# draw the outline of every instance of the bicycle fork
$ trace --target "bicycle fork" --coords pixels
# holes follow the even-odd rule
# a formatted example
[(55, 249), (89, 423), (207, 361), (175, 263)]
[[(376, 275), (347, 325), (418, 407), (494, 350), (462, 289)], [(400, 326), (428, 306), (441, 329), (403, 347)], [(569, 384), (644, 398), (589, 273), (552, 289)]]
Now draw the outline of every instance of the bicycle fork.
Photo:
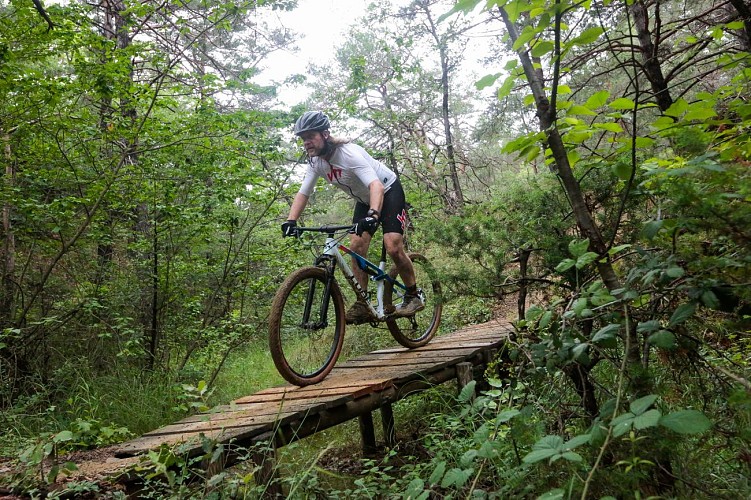
[(319, 317), (311, 323), (311, 317), (314, 313), (313, 308), (316, 296), (316, 290), (320, 286), (317, 280), (314, 279), (310, 280), (303, 313), (302, 324), (303, 327), (310, 330), (318, 330), (328, 327), (328, 309), (330, 304), (331, 290), (332, 284), (334, 280), (334, 269), (335, 263), (330, 256), (324, 255), (323, 254), (315, 263), (324, 269), (326, 273), (325, 283), (323, 285), (323, 293), (320, 300), (320, 307), (318, 311)]

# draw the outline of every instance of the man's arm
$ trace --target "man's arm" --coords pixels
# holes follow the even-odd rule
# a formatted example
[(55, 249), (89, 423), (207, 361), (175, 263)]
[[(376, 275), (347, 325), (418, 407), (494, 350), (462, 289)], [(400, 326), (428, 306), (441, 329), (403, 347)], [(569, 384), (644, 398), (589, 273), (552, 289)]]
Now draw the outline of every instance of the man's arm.
[(373, 180), (369, 185), (370, 208), (376, 211), (380, 214), (382, 206), (384, 194), (385, 189), (383, 183), (379, 180)]
[(298, 220), (307, 204), (309, 197), (302, 193), (298, 192), (295, 197), (291, 206), (290, 211), (288, 216), (288, 220)]

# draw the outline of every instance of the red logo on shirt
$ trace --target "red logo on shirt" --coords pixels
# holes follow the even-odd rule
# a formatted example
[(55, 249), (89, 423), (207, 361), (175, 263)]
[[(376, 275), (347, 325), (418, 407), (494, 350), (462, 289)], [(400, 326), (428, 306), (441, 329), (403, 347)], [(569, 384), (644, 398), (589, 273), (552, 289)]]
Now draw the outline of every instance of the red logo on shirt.
[(338, 180), (340, 179), (342, 174), (342, 170), (341, 168), (337, 168), (331, 167), (331, 168), (330, 172), (326, 174), (327, 178), (328, 178), (329, 182), (333, 182), (334, 180)]

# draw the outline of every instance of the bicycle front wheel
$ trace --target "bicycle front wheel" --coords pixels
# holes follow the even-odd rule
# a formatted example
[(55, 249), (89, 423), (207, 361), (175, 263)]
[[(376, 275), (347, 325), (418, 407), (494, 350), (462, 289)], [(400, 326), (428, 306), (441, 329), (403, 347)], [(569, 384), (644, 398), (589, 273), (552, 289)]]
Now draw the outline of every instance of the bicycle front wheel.
[(341, 350), (344, 338), (345, 326), (344, 300), (338, 284), (333, 279), (327, 288), (327, 274), (324, 269), (317, 267), (307, 267), (295, 271), (286, 279), (278, 290), (272, 304), (269, 323), (269, 341), (271, 354), (277, 370), (288, 382), (300, 386), (315, 384), (323, 380), (333, 368)]
[[(435, 335), (440, 324), (443, 302), (440, 283), (434, 270), (427, 259), (422, 254), (410, 253), (409, 257), (413, 264), (416, 277), (416, 282), (420, 290), (421, 297), (425, 305), (424, 309), (409, 317), (392, 317), (386, 320), (389, 331), (397, 342), (407, 348), (414, 348), (426, 345)], [(394, 286), (388, 279), (384, 288), (384, 297), (385, 307), (389, 310), (401, 302), (403, 295), (403, 290)], [(395, 279), (399, 275), (395, 267), (389, 273), (390, 277)]]

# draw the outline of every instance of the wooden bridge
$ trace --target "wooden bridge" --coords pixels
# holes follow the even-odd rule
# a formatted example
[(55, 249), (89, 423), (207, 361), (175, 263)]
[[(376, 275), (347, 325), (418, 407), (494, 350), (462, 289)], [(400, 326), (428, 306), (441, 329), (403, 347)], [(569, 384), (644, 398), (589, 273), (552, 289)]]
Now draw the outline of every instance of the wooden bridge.
[[(395, 427), (391, 404), (409, 395), (453, 379), (458, 379), (461, 385), (479, 376), (513, 330), (508, 322), (493, 321), (484, 324), (467, 327), (454, 333), (436, 338), (424, 347), (411, 350), (399, 347), (380, 350), (340, 363), (322, 383), (307, 387), (285, 386), (270, 388), (155, 430), (135, 439), (108, 449), (95, 460), (79, 464), (76, 476), (108, 476), (119, 475), (138, 463), (146, 453), (164, 446), (178, 446), (181, 453), (194, 457), (204, 454), (203, 445), (207, 439), (217, 444), (231, 444), (245, 449), (265, 443), (270, 445), (252, 459), (262, 467), (256, 481), (268, 481), (273, 473), (273, 458), (276, 448), (352, 419), (359, 418), (363, 449), (366, 453), (375, 450), (376, 442), (372, 412), (380, 408), (386, 446), (395, 443)], [(238, 458), (226, 452), (220, 465), (206, 464), (213, 468), (228, 466)]]

